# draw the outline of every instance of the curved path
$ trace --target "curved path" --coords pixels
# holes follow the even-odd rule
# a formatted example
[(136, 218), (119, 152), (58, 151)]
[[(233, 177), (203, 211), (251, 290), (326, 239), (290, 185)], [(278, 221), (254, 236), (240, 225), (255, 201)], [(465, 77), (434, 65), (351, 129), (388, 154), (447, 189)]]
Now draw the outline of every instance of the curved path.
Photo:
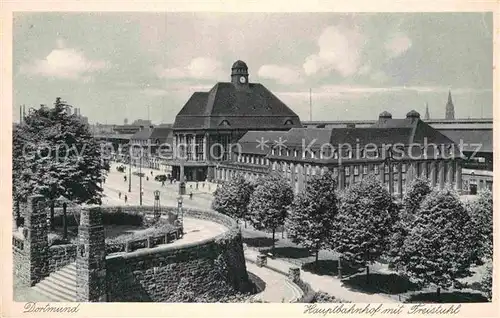
[(265, 267), (259, 267), (254, 263), (247, 261), (246, 263), (247, 271), (257, 276), (264, 281), (266, 285), (263, 291), (253, 296), (253, 299), (258, 299), (272, 303), (282, 303), (280, 302), (288, 303), (302, 296), (302, 292), (296, 285), (291, 283), (285, 276)]

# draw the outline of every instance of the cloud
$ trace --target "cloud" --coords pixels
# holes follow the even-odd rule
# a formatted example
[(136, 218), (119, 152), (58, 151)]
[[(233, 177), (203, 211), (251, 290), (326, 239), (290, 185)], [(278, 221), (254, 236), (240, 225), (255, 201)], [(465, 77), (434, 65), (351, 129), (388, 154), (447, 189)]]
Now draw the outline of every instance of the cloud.
[(20, 72), (24, 74), (35, 75), (65, 79), (75, 80), (82, 79), (86, 82), (90, 82), (91, 78), (90, 74), (102, 70), (109, 68), (109, 63), (103, 60), (91, 60), (86, 57), (83, 52), (70, 48), (65, 48), (63, 42), (60, 38), (57, 42), (58, 48), (53, 50), (47, 55), (45, 59), (38, 59), (20, 66)]
[(387, 40), (385, 44), (385, 49), (387, 54), (390, 58), (394, 58), (399, 56), (406, 52), (412, 45), (412, 42), (410, 38), (404, 34), (400, 33), (396, 33), (387, 39)]
[(292, 67), (288, 66), (283, 66), (268, 64), (269, 65), (264, 65), (259, 68), (258, 73), (258, 77), (272, 79), (281, 84), (286, 84), (284, 85), (293, 84), (304, 82), (300, 71)]
[(221, 68), (222, 64), (218, 60), (210, 58), (204, 57), (198, 57), (191, 60), (189, 64), (183, 67), (169, 68), (164, 68), (160, 67), (157, 71), (158, 77), (166, 79), (215, 79), (219, 78), (224, 75)]
[(303, 65), (303, 69), (307, 75), (313, 75), (322, 72), (329, 72), (333, 70), (345, 77), (355, 74), (360, 67), (360, 54), (364, 44), (364, 37), (357, 29), (338, 26), (329, 26), (323, 30), (317, 41), (319, 48), (319, 52), (311, 55), (307, 57)]

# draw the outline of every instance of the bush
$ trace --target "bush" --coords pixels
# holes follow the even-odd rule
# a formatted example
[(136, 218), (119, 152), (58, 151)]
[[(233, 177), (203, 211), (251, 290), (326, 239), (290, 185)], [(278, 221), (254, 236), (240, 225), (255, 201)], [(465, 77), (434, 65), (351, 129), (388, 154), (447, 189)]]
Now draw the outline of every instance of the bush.
[[(176, 228), (172, 225), (163, 223), (150, 228), (146, 231), (140, 233), (134, 234), (122, 235), (112, 238), (107, 238), (105, 243), (106, 245), (106, 253), (116, 253), (125, 251), (127, 242), (131, 241), (135, 241), (143, 239), (146, 239), (151, 236), (155, 237), (167, 234), (176, 231)], [(168, 241), (171, 242), (171, 236)]]
[(325, 292), (321, 291), (319, 291), (315, 293), (311, 303), (350, 303), (350, 302), (335, 298), (335, 297), (330, 295)]
[(119, 172), (125, 172), (125, 168), (126, 170), (125, 166), (121, 165), (119, 166), (117, 166), (116, 170)]

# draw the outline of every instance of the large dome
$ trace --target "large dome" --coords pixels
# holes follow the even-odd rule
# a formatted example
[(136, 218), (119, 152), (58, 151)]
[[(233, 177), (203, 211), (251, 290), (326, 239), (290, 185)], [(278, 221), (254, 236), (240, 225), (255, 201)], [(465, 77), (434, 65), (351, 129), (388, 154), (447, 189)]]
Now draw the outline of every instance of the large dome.
[(242, 60), (237, 60), (237, 61), (233, 63), (232, 68), (232, 69), (239, 68), (243, 68), (248, 69), (248, 68), (245, 62), (241, 61)]

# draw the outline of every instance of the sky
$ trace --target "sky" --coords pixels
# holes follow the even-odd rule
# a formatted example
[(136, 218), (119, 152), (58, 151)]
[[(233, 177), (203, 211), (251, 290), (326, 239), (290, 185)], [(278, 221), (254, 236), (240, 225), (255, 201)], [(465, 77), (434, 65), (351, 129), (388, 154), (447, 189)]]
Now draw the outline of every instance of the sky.
[(13, 24), (13, 120), (19, 120), (19, 105), (25, 104), (27, 108), (53, 104), (57, 96), (75, 107), (93, 123), (122, 124), (125, 120), (150, 119), (156, 124), (173, 122), (177, 113), (195, 91), (207, 91), (218, 82), (230, 81), (231, 64), (240, 58), (249, 66), (249, 81), (263, 84), (300, 116), (302, 120), (310, 120), (310, 89), (313, 120), (375, 120), (384, 109), (391, 112), (394, 118), (401, 117), (413, 109), (424, 115), (427, 102), (431, 118), (444, 118), (448, 92), (452, 93), (456, 118), (492, 117), (493, 97), (493, 22), (491, 13), (205, 13), (70, 13), (15, 13)]

